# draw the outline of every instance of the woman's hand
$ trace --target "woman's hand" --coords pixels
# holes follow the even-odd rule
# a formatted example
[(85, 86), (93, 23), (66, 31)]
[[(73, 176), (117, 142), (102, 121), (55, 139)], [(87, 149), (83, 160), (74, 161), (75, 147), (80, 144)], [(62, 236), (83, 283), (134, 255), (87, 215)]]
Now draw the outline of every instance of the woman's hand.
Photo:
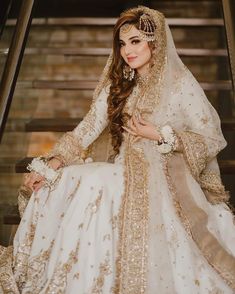
[[(45, 178), (39, 174), (33, 171), (28, 174), (25, 175), (24, 183), (23, 184), (27, 187), (29, 187), (32, 191), (37, 192), (45, 183)], [(60, 161), (56, 158), (53, 158), (48, 161), (48, 165), (52, 168), (56, 170), (57, 169), (62, 165)]]
[(26, 174), (24, 178), (24, 182), (23, 184), (27, 187), (31, 189), (32, 191), (36, 192), (43, 186), (45, 182), (45, 178), (43, 177), (39, 174), (33, 171), (28, 174)]
[(162, 139), (160, 135), (157, 131), (157, 129), (155, 125), (145, 120), (139, 115), (136, 114), (132, 116), (128, 123), (128, 127), (124, 127), (123, 125), (123, 129), (132, 135), (138, 137), (136, 138), (140, 138), (140, 137), (149, 139), (159, 141)]

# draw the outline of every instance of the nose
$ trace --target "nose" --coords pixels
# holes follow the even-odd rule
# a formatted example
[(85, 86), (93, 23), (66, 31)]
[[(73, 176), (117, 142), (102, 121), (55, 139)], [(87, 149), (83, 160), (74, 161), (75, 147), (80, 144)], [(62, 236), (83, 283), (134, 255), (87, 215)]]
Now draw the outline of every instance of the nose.
[(126, 57), (127, 56), (131, 54), (131, 46), (127, 44), (126, 44), (124, 49)]

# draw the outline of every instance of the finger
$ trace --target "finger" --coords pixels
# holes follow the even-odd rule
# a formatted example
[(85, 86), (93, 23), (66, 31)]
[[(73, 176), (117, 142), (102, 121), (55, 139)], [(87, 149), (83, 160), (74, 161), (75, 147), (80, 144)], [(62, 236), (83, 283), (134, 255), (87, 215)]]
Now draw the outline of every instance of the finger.
[(150, 124), (146, 121), (140, 116), (139, 117), (139, 123), (142, 125), (147, 125)]
[(139, 123), (135, 115), (133, 115), (132, 118), (131, 122), (134, 128), (137, 129), (139, 128)]
[(129, 133), (135, 136), (139, 135), (138, 134), (130, 129), (126, 127), (122, 126), (124, 127), (121, 127)]
[(43, 187), (45, 183), (43, 182), (45, 181), (41, 181), (41, 182), (34, 184), (34, 191), (36, 192), (41, 188)]
[(143, 137), (139, 136), (136, 136), (133, 141), (133, 143), (134, 143), (141, 139)]

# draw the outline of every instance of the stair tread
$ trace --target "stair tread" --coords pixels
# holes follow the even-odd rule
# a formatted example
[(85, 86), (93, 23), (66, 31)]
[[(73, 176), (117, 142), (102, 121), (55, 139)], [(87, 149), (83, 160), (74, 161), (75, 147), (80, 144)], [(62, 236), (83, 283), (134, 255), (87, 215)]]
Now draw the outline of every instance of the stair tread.
[[(29, 121), (25, 124), (25, 131), (30, 132), (44, 132), (42, 131), (50, 132), (48, 131), (57, 132), (63, 132), (70, 131), (77, 126), (77, 125), (82, 119), (82, 117), (78, 118), (36, 118)], [(221, 120), (223, 130), (235, 130), (235, 118), (226, 118)]]
[[(235, 172), (235, 160), (218, 160), (221, 171), (221, 173), (226, 174), (234, 174)], [(28, 163), (30, 163), (33, 158), (34, 157), (26, 157), (22, 159), (17, 161), (15, 167), (16, 174), (17, 173), (22, 173), (27, 172), (27, 171), (26, 167)]]
[[(89, 48), (80, 48), (72, 47), (68, 48), (58, 47), (52, 48), (54, 47), (36, 48), (31, 47), (25, 49), (25, 55), (32, 55), (43, 54), (54, 55), (77, 56), (107, 56), (111, 53), (111, 48), (103, 48), (99, 47)], [(212, 56), (228, 56), (227, 51), (226, 49), (211, 49), (191, 48), (177, 48), (177, 51), (180, 56), (199, 56), (203, 57)], [(8, 53), (8, 48), (2, 48), (4, 49), (0, 49), (0, 55), (7, 55)]]
[[(34, 18), (32, 21), (32, 25), (69, 25), (76, 25), (97, 26), (113, 26), (116, 22), (117, 18), (99, 17), (72, 17), (70, 18)], [(223, 26), (224, 22), (222, 18), (166, 18), (167, 22), (170, 26)], [(17, 23), (15, 19), (9, 19), (6, 24), (8, 26), (13, 26)]]
[[(88, 80), (28, 80), (22, 81), (22, 80), (17, 82), (17, 87), (20, 88), (27, 88), (48, 89), (73, 90), (94, 90), (97, 84), (98, 80), (90, 80), (86, 79)], [(216, 81), (201, 81), (200, 83), (201, 85), (204, 90), (232, 90), (232, 84), (231, 80), (220, 80)]]

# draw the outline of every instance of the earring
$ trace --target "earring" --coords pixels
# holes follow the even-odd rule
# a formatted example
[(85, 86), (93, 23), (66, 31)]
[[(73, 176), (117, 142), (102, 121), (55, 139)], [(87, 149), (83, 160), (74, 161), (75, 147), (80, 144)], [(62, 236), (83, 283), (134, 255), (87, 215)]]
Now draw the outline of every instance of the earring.
[(123, 68), (123, 76), (126, 80), (131, 81), (134, 79), (135, 74), (135, 70), (130, 67), (126, 65), (124, 65)]

